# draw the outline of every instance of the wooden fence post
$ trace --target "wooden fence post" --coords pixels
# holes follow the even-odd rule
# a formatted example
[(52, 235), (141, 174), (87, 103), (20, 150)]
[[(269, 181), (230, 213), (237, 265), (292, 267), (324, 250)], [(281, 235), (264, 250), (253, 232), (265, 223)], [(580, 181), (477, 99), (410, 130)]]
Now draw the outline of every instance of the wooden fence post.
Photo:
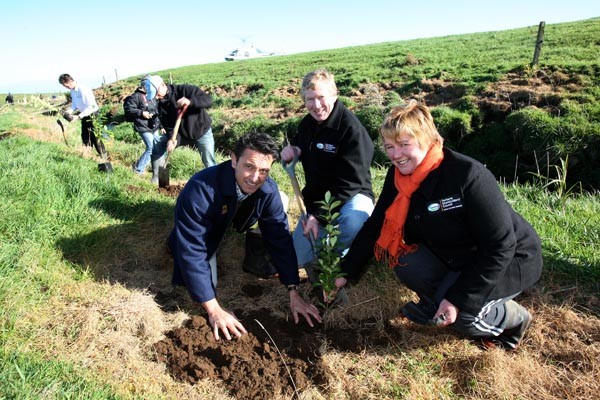
[(541, 21), (539, 24), (536, 43), (535, 48), (533, 59), (531, 66), (533, 67), (537, 65), (539, 61), (539, 58), (541, 51), (544, 39), (544, 34), (545, 22)]

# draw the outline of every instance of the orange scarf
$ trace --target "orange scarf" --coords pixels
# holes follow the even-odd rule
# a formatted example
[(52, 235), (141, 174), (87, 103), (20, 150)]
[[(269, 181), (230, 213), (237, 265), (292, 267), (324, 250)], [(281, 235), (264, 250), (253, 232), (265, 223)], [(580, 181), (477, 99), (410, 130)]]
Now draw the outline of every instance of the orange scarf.
[(409, 245), (404, 242), (404, 226), (408, 211), (412, 194), (418, 189), (422, 181), (427, 177), (429, 173), (437, 168), (440, 164), (444, 157), (441, 145), (433, 145), (429, 150), (424, 158), (411, 175), (402, 175), (396, 167), (394, 181), (398, 193), (394, 201), (386, 211), (385, 218), (380, 235), (374, 247), (375, 258), (379, 261), (384, 260), (390, 268), (394, 268), (398, 263), (398, 259), (403, 256), (417, 250), (417, 245)]

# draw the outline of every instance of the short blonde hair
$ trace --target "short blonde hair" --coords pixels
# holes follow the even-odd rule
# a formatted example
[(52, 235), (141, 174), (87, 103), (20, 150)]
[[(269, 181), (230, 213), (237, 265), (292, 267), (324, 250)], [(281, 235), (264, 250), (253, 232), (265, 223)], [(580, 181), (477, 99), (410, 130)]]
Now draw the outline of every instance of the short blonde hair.
[(301, 95), (303, 102), (305, 99), (305, 94), (306, 90), (314, 90), (317, 82), (323, 82), (329, 85), (335, 95), (338, 93), (336, 83), (335, 85), (334, 75), (325, 69), (318, 69), (305, 75), (302, 81), (301, 91)]
[(431, 114), (427, 106), (419, 103), (416, 100), (412, 99), (403, 105), (393, 108), (386, 117), (380, 129), (380, 133), (381, 137), (396, 141), (398, 141), (402, 135), (408, 135), (415, 138), (420, 148), (428, 148), (432, 145), (437, 145), (441, 146), (443, 143), (443, 139), (436, 128)]

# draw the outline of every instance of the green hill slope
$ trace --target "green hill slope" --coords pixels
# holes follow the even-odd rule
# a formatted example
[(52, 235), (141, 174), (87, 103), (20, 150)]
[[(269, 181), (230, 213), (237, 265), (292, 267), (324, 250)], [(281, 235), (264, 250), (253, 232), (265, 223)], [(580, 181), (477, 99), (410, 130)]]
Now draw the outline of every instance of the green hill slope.
[[(300, 81), (304, 74), (317, 68), (326, 68), (335, 74), (340, 94), (345, 104), (355, 111), (376, 141), (379, 124), (390, 108), (409, 98), (416, 98), (435, 108), (436, 123), (447, 144), (479, 159), (497, 175), (509, 179), (531, 179), (531, 173), (552, 170), (569, 156), (569, 183), (580, 182), (587, 187), (600, 187), (600, 122), (600, 17), (577, 22), (547, 25), (539, 65), (531, 67), (538, 26), (510, 30), (376, 44), (237, 62), (190, 66), (155, 72), (175, 83), (186, 83), (198, 85), (213, 94), (214, 104), (211, 113), (218, 148), (225, 152), (236, 137), (249, 130), (265, 131), (283, 140), (284, 135), (293, 136), (299, 119), (305, 114), (299, 94)], [(137, 83), (139, 76), (103, 88), (98, 94), (111, 118), (121, 121), (118, 105)], [(377, 153), (375, 163), (385, 163), (385, 156)], [(556, 175), (546, 174), (544, 179), (554, 179)]]

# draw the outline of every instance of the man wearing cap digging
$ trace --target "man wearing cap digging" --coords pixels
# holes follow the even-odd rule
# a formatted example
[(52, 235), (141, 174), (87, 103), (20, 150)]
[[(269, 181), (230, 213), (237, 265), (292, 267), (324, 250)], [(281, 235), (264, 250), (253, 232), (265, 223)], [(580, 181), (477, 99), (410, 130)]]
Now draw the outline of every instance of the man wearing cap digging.
[[(184, 145), (196, 148), (200, 154), (205, 168), (216, 164), (214, 154), (214, 140), (211, 125), (211, 119), (206, 110), (212, 105), (212, 97), (195, 85), (182, 84), (180, 85), (166, 84), (159, 75), (150, 75), (144, 78), (143, 83), (148, 100), (157, 99), (159, 115), (162, 127), (166, 130), (166, 134), (159, 137), (154, 146), (151, 158), (153, 173), (151, 183), (158, 183), (158, 170), (164, 163), (166, 151), (172, 152), (176, 147)], [(173, 141), (173, 131), (179, 110), (187, 105), (187, 109), (182, 119), (177, 138)]]

